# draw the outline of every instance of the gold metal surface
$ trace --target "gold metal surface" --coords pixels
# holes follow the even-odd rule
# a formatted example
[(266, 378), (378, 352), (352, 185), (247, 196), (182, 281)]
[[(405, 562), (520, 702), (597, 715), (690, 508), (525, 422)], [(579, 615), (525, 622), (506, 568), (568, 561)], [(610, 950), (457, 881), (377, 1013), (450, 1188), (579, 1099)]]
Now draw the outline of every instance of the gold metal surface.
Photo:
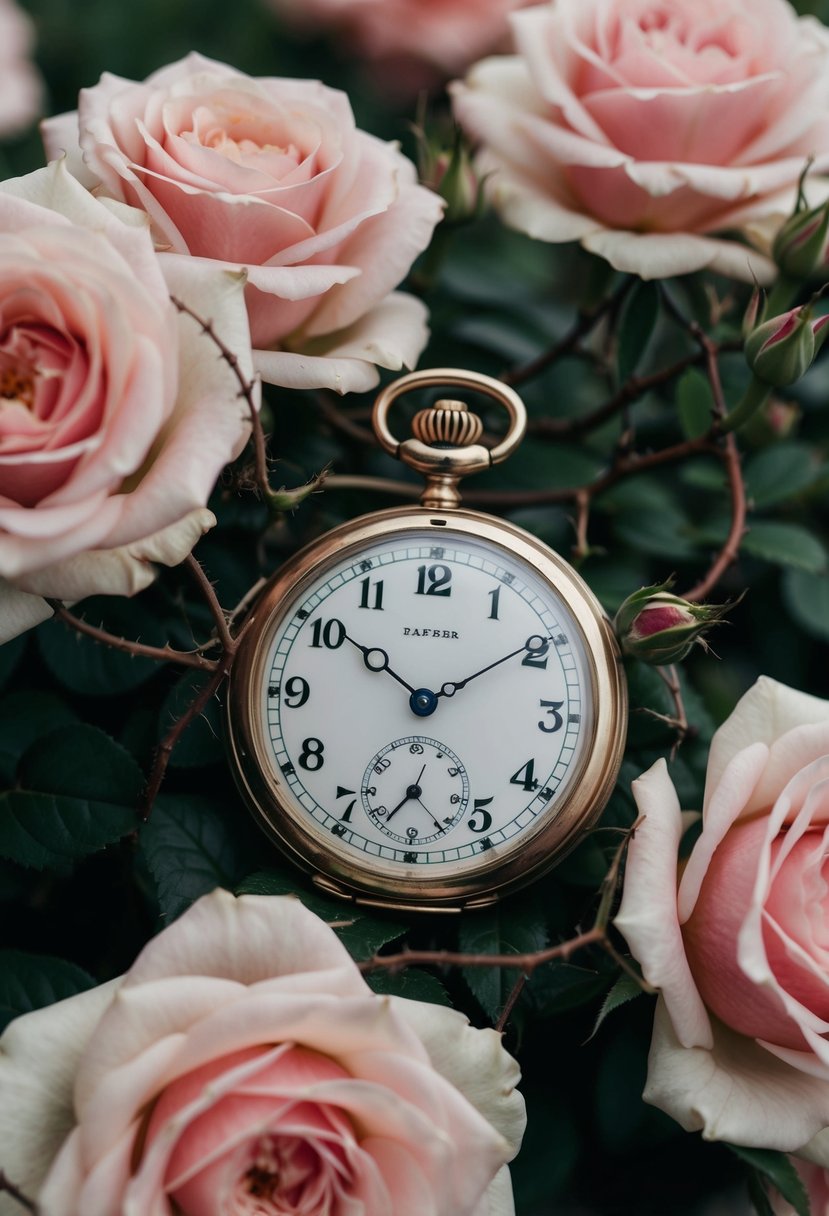
[[(501, 382), (483, 374), (456, 369), (432, 369), (407, 374), (393, 382), (380, 393), (375, 401), (372, 418), (375, 433), (385, 450), (422, 474), (427, 480), (421, 502), (424, 507), (439, 510), (450, 510), (459, 506), (461, 499), (458, 483), (461, 478), (484, 470), (506, 459), (522, 440), (526, 430), (526, 411), (519, 394)], [(400, 442), (388, 428), (389, 409), (399, 397), (415, 389), (447, 386), (470, 390), (492, 398), (505, 409), (510, 419), (506, 436), (491, 449), (478, 443), (483, 428), (470, 421), (475, 418), (462, 403), (451, 401), (438, 402), (431, 410), (420, 411), (413, 423), (414, 437)], [(454, 408), (457, 412), (454, 420), (439, 418), (442, 410), (450, 411)]]
[[(253, 814), (270, 838), (323, 889), (346, 899), (406, 912), (416, 909), (453, 911), (485, 905), (539, 877), (569, 850), (598, 817), (614, 787), (624, 748), (628, 708), (619, 653), (609, 621), (591, 591), (570, 566), (534, 537), (511, 524), (477, 512), (456, 509), (448, 513), (422, 508), (397, 508), (365, 516), (337, 528), (290, 559), (267, 586), (256, 605), (231, 673), (227, 707), (228, 738), (238, 785)], [(315, 579), (329, 567), (385, 539), (406, 536), (412, 529), (443, 535), (447, 529), (505, 550), (513, 561), (526, 562), (565, 604), (574, 620), (585, 652), (594, 708), (592, 735), (564, 794), (538, 814), (535, 824), (512, 845), (508, 842), (457, 863), (452, 875), (440, 877), (373, 857), (369, 860), (344, 855), (329, 843), (329, 833), (309, 821), (275, 764), (259, 705), (269, 641)], [(420, 383), (446, 383), (446, 373), (418, 373)]]

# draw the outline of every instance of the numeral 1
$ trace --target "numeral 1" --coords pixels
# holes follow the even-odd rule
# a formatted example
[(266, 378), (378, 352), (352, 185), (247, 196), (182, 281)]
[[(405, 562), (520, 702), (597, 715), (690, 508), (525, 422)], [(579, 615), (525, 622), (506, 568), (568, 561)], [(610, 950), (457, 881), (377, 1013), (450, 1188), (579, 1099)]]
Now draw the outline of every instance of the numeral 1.
[(360, 581), (361, 591), (361, 595), (359, 607), (366, 609), (371, 608), (375, 610), (383, 610), (383, 589), (384, 585), (383, 580), (378, 580), (374, 585), (373, 603), (370, 603), (371, 580), (367, 577)]
[(488, 619), (499, 620), (498, 612), (500, 593), (501, 588), (497, 587), (489, 591), (488, 594), (492, 601), (490, 614)]

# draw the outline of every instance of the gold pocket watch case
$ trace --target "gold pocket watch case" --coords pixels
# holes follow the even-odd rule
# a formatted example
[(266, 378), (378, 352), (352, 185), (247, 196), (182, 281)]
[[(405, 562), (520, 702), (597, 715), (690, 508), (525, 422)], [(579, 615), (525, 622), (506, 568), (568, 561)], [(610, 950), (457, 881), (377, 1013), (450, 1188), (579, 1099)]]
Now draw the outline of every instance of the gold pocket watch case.
[[(373, 512), (335, 529), (291, 558), (268, 583), (255, 607), (232, 671), (227, 712), (229, 746), (237, 782), (255, 817), (272, 840), (324, 890), (360, 903), (404, 910), (454, 910), (486, 905), (543, 874), (595, 821), (613, 789), (623, 754), (627, 715), (624, 682), (614, 635), (605, 614), (585, 583), (565, 561), (533, 536), (493, 516), (459, 507), (458, 480), (506, 458), (524, 436), (524, 405), (513, 391), (489, 377), (451, 369), (412, 373), (387, 386), (374, 405), (374, 425), (381, 445), (427, 477), (421, 506)], [(400, 444), (388, 428), (387, 415), (396, 398), (413, 389), (448, 386), (487, 394), (510, 415), (507, 436), (492, 449), (480, 444), (481, 422), (458, 400), (439, 401), (412, 420), (413, 437)]]

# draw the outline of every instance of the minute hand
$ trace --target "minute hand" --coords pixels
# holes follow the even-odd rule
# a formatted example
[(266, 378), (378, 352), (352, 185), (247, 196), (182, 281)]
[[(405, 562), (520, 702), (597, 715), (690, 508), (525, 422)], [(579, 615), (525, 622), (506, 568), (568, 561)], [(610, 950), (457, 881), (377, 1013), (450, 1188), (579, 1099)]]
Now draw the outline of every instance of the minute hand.
[[(521, 646), (468, 676), (461, 681), (444, 683), (441, 688), (436, 694), (437, 697), (452, 697), (455, 692), (464, 687), (474, 679), (523, 652), (532, 653), (539, 653), (544, 650), (550, 638), (540, 638), (540, 635), (535, 635), (525, 641)], [(539, 637), (541, 645), (533, 646), (529, 645)]]

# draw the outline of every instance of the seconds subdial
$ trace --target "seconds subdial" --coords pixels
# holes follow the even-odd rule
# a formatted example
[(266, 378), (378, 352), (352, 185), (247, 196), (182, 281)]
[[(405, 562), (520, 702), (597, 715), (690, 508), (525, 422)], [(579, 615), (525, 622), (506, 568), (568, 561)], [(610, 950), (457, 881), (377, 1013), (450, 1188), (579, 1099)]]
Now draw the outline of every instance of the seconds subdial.
[(385, 746), (369, 761), (361, 785), (362, 804), (371, 821), (387, 836), (407, 846), (428, 844), (445, 835), (463, 819), (469, 803), (469, 781), (465, 768), (455, 753), (437, 740), (419, 736), (406, 736)]

